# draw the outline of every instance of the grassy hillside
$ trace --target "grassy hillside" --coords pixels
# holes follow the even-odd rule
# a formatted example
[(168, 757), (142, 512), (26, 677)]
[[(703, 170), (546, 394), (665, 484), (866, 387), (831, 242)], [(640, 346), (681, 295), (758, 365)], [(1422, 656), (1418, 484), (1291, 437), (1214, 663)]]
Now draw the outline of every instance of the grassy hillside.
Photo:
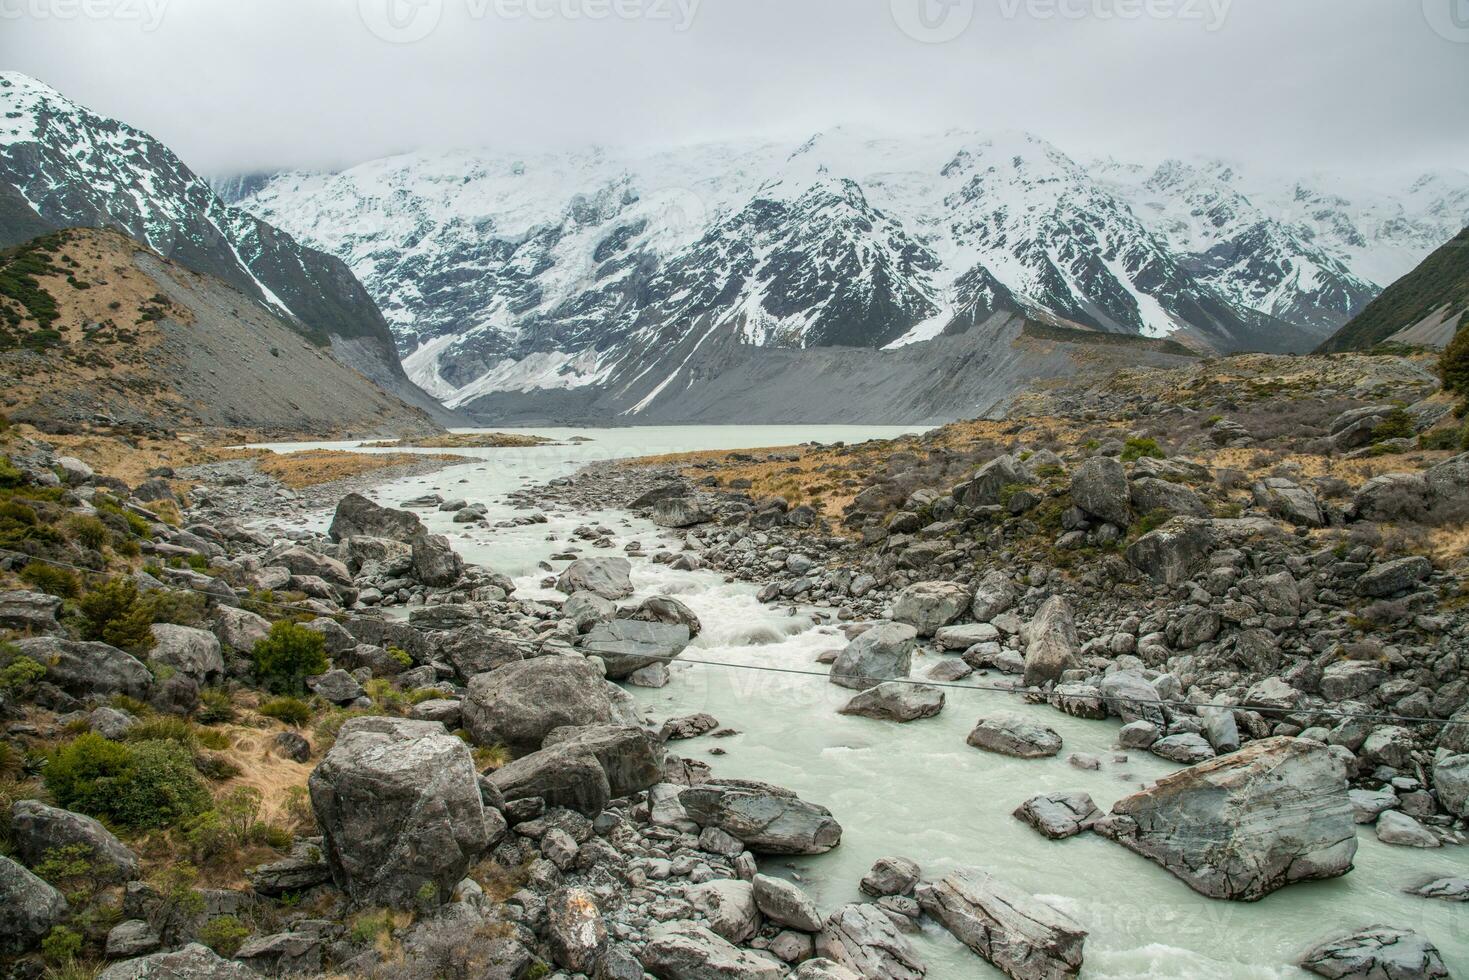
[(1469, 311), (1469, 227), (1422, 262), (1417, 268), (1393, 284), (1319, 348), (1322, 353), (1367, 349), (1385, 341), (1400, 330), (1419, 322), (1445, 308), (1458, 315), (1461, 328)]

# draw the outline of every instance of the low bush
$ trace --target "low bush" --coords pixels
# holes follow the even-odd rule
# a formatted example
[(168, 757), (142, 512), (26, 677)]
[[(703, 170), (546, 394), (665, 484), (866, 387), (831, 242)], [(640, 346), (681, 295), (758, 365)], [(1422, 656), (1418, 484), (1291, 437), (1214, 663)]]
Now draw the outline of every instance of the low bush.
[(1440, 372), (1445, 390), (1458, 394), (1469, 396), (1469, 328), (1462, 319), (1460, 327), (1454, 337), (1441, 354), (1439, 364)]
[(210, 725), (231, 722), (236, 717), (233, 703), (228, 692), (217, 688), (208, 688), (200, 691), (200, 704), (195, 714), (196, 720), (202, 724)]
[(124, 827), (145, 828), (164, 826), (195, 816), (210, 807), (210, 796), (195, 770), (189, 750), (176, 742), (157, 740), (123, 744), (88, 733), (50, 753), (43, 777), (46, 787), (62, 807), (109, 819)]
[(261, 704), (258, 710), (260, 714), (281, 721), (286, 724), (298, 727), (304, 726), (312, 717), (312, 710), (306, 702), (294, 697), (287, 696), (271, 699)]
[(1155, 439), (1149, 438), (1130, 438), (1126, 439), (1121, 457), (1122, 462), (1134, 462), (1142, 457), (1164, 458), (1165, 454), (1159, 446)]
[(97, 517), (87, 516), (75, 516), (66, 521), (65, 529), (69, 538), (82, 546), (95, 551), (101, 551), (110, 539), (110, 533), (106, 525)]
[(37, 561), (32, 561), (20, 572), (20, 577), (23, 581), (42, 592), (66, 599), (75, 599), (81, 592), (81, 583), (77, 576), (70, 570), (53, 566)]
[(324, 638), (321, 634), (289, 621), (281, 621), (273, 624), (268, 635), (256, 643), (253, 652), (256, 677), (264, 687), (276, 694), (300, 694), (305, 691), (305, 678), (323, 673), (329, 668), (324, 648)]
[(118, 577), (109, 580), (86, 594), (79, 600), (78, 605), (83, 616), (82, 632), (84, 639), (104, 642), (117, 647), (134, 651), (151, 649), (155, 641), (150, 629), (152, 622), (152, 611), (142, 599), (135, 583), (128, 577)]
[(221, 956), (227, 958), (232, 958), (253, 930), (235, 916), (227, 914), (213, 917), (200, 928), (198, 935), (199, 942), (208, 947)]
[(0, 669), (0, 692), (13, 696), (24, 696), (45, 676), (46, 670), (44, 666), (32, 658), (20, 655), (14, 646), (7, 644), (0, 644), (0, 663), (5, 664)]

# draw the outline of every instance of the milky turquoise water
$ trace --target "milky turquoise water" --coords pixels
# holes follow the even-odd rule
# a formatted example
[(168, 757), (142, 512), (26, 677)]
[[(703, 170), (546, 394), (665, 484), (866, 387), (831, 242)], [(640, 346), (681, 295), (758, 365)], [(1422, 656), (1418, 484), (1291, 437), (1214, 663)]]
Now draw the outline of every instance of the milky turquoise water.
[[(778, 782), (831, 809), (845, 830), (840, 848), (813, 859), (766, 859), (763, 870), (798, 878), (825, 911), (861, 897), (856, 884), (877, 857), (900, 854), (917, 860), (928, 875), (962, 863), (978, 866), (1055, 904), (1089, 930), (1084, 978), (1298, 978), (1308, 976), (1292, 964), (1320, 939), (1378, 922), (1417, 930), (1437, 944), (1452, 972), (1469, 977), (1469, 906), (1406, 896), (1401, 890), (1434, 875), (1469, 875), (1469, 849), (1418, 850), (1382, 845), (1364, 828), (1354, 871), (1333, 881), (1292, 886), (1251, 905), (1202, 898), (1158, 866), (1092, 834), (1061, 842), (1048, 841), (1009, 814), (1035, 793), (1083, 790), (1104, 808), (1176, 766), (1143, 753), (1115, 762), (1115, 722), (1081, 721), (1002, 693), (952, 690), (939, 717), (903, 725), (837, 715), (850, 693), (819, 678), (689, 663), (675, 667), (673, 682), (661, 691), (633, 690), (640, 705), (657, 718), (706, 710), (741, 735), (677, 743), (676, 752), (709, 762), (717, 774)], [(903, 429), (818, 426), (520, 430), (557, 437), (588, 436), (593, 442), (533, 449), (464, 451), (477, 461), (379, 487), (371, 496), (390, 505), (430, 491), (488, 504), (492, 521), (518, 513), (502, 499), (510, 490), (569, 474), (591, 460), (685, 450), (787, 445), (812, 439), (854, 441), (897, 434)], [(639, 595), (674, 594), (694, 608), (706, 630), (684, 658), (733, 665), (814, 668), (816, 654), (843, 644), (833, 629), (754, 601), (755, 588), (710, 572), (682, 572), (636, 560), (633, 579)], [(465, 557), (515, 576), (524, 595), (540, 594), (538, 562), (562, 548), (575, 525), (600, 522), (613, 530), (619, 544), (635, 539), (649, 545), (664, 536), (658, 527), (617, 512), (555, 516), (548, 525), (467, 531), (444, 514), (420, 511), (434, 531), (447, 534)], [(969, 748), (964, 739), (980, 713), (1000, 706), (1029, 715), (1060, 732), (1066, 745), (1055, 760), (1013, 760)], [(935, 980), (1001, 975), (933, 926), (913, 940)], [(1100, 772), (1069, 767), (1066, 756), (1079, 750), (1102, 758)], [(350, 442), (273, 448), (352, 448)], [(330, 514), (317, 514), (307, 523), (324, 529)], [(935, 660), (915, 660), (915, 675)]]

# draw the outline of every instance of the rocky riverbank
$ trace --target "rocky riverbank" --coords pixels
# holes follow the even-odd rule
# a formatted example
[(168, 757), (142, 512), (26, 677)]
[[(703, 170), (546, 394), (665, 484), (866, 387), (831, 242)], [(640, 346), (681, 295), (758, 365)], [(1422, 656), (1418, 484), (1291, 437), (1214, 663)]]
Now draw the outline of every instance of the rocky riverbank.
[[(1049, 840), (1096, 833), (1213, 899), (1251, 902), (1300, 882), (1352, 874), (1360, 825), (1393, 847), (1461, 847), (1469, 814), (1469, 692), (1463, 563), (1438, 550), (1463, 524), (1469, 457), (1416, 444), (1357, 481), (1311, 473), (1301, 446), (1278, 445), (1234, 419), (1024, 420), (857, 447), (813, 447), (637, 465), (607, 464), (510, 495), (517, 516), (494, 522), (483, 507), (433, 494), (383, 507), (339, 485), (303, 501), (232, 463), (129, 486), (37, 446), (10, 454), (4, 477), (10, 550), (0, 563), (7, 751), (26, 761), (12, 784), (0, 874), (9, 973), (23, 977), (66, 957), (111, 965), (101, 974), (453, 976), (917, 978), (927, 971), (909, 936), (927, 922), (1012, 977), (1067, 977), (1084, 971), (1088, 925), (980, 867), (937, 872), (901, 856), (881, 859), (860, 881), (865, 900), (822, 909), (773, 862), (841, 848), (844, 824), (861, 820), (771, 783), (731, 779), (677, 751), (680, 742), (742, 719), (646, 716), (627, 689), (687, 682), (670, 669), (706, 627), (676, 596), (633, 596), (634, 561), (756, 582), (763, 601), (841, 628), (848, 642), (802, 670), (829, 670), (846, 712), (898, 726), (945, 712), (948, 685), (979, 685), (1078, 719), (1120, 719), (1116, 753), (1149, 753), (1181, 768), (1102, 810), (1083, 792), (1020, 799), (1014, 816)], [(644, 514), (665, 533), (645, 546), (588, 521), (549, 542), (545, 598), (527, 598), (496, 570), (469, 565), (419, 515), (490, 531), (607, 509)], [(1326, 976), (1447, 977), (1433, 937), (1404, 922), (1322, 937), (1301, 963)], [(1427, 405), (1337, 404), (1321, 407), (1322, 461), (1431, 432), (1445, 414)], [(986, 710), (961, 750), (1033, 761), (1066, 752), (1062, 737), (1030, 711)], [(1426, 903), (1464, 900), (1466, 880), (1451, 874), (1398, 883)], [(62, 775), (77, 764), (118, 766), (110, 795), (84, 793)], [(260, 524), (323, 503), (334, 509), (326, 535)], [(174, 811), (161, 823), (125, 801), (166, 777)], [(822, 499), (755, 494), (756, 482), (798, 477), (826, 485)], [(1259, 453), (1254, 472), (1215, 465), (1224, 451)], [(92, 568), (68, 582), (43, 568)]]

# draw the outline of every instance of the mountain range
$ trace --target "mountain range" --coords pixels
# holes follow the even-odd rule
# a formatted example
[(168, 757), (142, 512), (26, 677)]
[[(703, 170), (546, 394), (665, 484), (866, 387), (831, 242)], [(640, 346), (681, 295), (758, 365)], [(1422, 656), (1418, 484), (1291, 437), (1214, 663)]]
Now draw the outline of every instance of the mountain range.
[[(216, 184), (240, 207), (345, 260), (382, 307), (412, 379), (448, 404), (486, 418), (669, 421), (768, 411), (711, 404), (704, 389), (730, 371), (753, 381), (781, 373), (780, 392), (821, 388), (834, 351), (879, 377), (891, 374), (897, 349), (960, 337), (982, 326), (1019, 322), (1171, 340), (1201, 353), (1247, 350), (1304, 351), (1317, 347), (1393, 281), (1469, 222), (1469, 174), (1452, 170), (1420, 175), (1396, 186), (1363, 187), (1329, 174), (1270, 177), (1214, 160), (1170, 160), (1156, 166), (1075, 159), (1036, 135), (953, 132), (931, 137), (881, 138), (838, 129), (796, 144), (765, 142), (707, 144), (636, 155), (598, 149), (550, 154), (519, 154), (483, 149), (422, 152), (372, 161), (338, 173), (272, 173)], [(834, 393), (833, 418), (885, 399), (861, 402)], [(935, 370), (953, 368), (935, 347)]]
[(457, 418), (411, 383), (404, 373), (389, 329), (371, 296), (341, 259), (304, 245), (280, 229), (224, 202), (165, 145), (134, 127), (83, 108), (37, 80), (16, 72), (0, 72), (0, 247), (21, 244), (49, 231), (75, 227), (110, 228), (195, 272), (216, 278), (256, 302), (269, 317), (281, 319), (312, 343), (330, 350), (333, 357), (411, 406), (447, 422)]

